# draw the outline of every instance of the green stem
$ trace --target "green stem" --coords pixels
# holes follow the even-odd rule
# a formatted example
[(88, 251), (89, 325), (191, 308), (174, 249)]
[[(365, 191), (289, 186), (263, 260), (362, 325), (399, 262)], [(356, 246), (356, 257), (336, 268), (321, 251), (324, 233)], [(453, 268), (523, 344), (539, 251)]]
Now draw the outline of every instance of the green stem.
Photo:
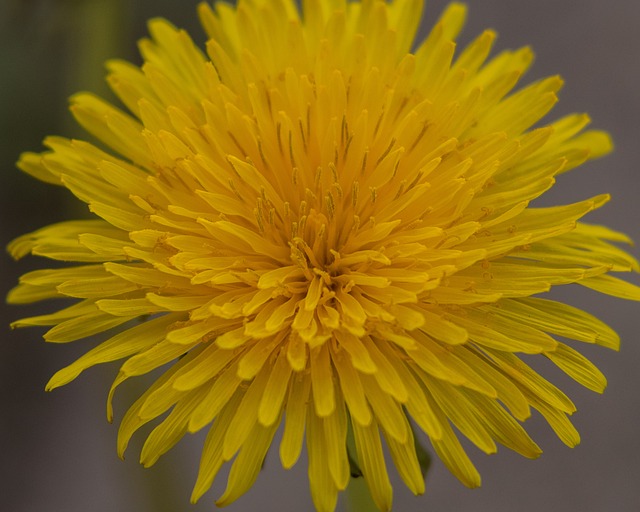
[(378, 512), (378, 509), (372, 498), (368, 487), (363, 477), (352, 478), (351, 479), (347, 488), (347, 510), (350, 512)]
[(125, 0), (82, 0), (70, 2), (68, 8), (72, 10), (74, 22), (75, 41), (71, 57), (73, 64), (68, 77), (70, 90), (85, 90), (101, 96), (112, 96), (105, 80), (105, 61), (118, 57), (125, 51), (131, 24), (131, 8)]
[[(88, 91), (113, 102), (115, 98), (105, 79), (105, 61), (123, 55), (130, 33), (132, 6), (125, 0), (69, 0), (60, 3), (61, 9), (71, 20), (67, 43), (70, 47), (68, 54), (70, 65), (66, 74), (64, 88), (71, 94), (80, 91)], [(93, 138), (87, 134), (71, 116), (66, 116), (62, 128), (67, 135), (94, 142)], [(77, 218), (86, 217), (86, 207), (80, 208), (78, 200), (66, 204), (67, 212)]]
[(346, 440), (346, 444), (350, 467), (351, 477), (347, 489), (347, 510), (350, 512), (378, 512), (378, 508), (374, 502), (362, 472), (358, 458), (358, 453), (351, 421), (349, 417)]

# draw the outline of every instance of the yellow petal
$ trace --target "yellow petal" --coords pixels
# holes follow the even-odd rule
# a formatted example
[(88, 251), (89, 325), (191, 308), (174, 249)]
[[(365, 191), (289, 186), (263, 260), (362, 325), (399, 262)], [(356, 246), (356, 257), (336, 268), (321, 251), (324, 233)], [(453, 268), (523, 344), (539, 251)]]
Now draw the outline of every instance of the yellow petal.
[(289, 390), (286, 405), (285, 422), (285, 426), (280, 446), (280, 457), (282, 464), (285, 469), (291, 468), (295, 463), (299, 457), (301, 451), (307, 414), (307, 405), (311, 381), (307, 374), (296, 373), (290, 381)]
[(374, 419), (369, 426), (363, 426), (356, 422), (352, 423), (359, 464), (370, 491), (373, 499), (378, 508), (382, 511), (387, 511), (391, 510), (392, 497), (392, 489), (387, 472), (379, 434), (377, 422)]

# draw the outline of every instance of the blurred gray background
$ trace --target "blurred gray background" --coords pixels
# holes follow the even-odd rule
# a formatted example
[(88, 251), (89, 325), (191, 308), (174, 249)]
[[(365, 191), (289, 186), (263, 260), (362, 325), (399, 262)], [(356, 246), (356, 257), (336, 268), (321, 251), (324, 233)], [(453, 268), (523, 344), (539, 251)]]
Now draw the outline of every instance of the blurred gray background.
[[(67, 346), (45, 344), (38, 329), (12, 331), (3, 326), (0, 348), (0, 509), (13, 512), (165, 512), (213, 510), (226, 482), (222, 477), (196, 507), (188, 503), (198, 464), (202, 436), (189, 436), (149, 470), (136, 463), (143, 435), (135, 436), (124, 463), (116, 457), (115, 443), (117, 427), (105, 421), (105, 398), (118, 365), (90, 369), (72, 384), (45, 394), (44, 385), (53, 373), (83, 353), (90, 342), (81, 341)], [(189, 30), (197, 42), (205, 39), (195, 17), (196, 0), (0, 0), (0, 245), (25, 232), (59, 220), (85, 215), (85, 209), (63, 190), (37, 182), (14, 169), (20, 151), (41, 149), (41, 140), (48, 134), (81, 136), (66, 110), (68, 95), (84, 88), (110, 97), (103, 81), (103, 60), (116, 55), (139, 63), (135, 41), (146, 35), (145, 19), (160, 15)], [(467, 448), (483, 477), (483, 487), (468, 491), (435, 459), (428, 477), (426, 495), (415, 499), (394, 474), (394, 511), (461, 512), (537, 512), (542, 510), (571, 512), (640, 511), (640, 343), (638, 339), (640, 305), (569, 287), (560, 296), (604, 319), (620, 333), (623, 343), (620, 354), (589, 346), (579, 348), (606, 373), (610, 385), (603, 396), (588, 392), (556, 371), (550, 377), (573, 398), (579, 410), (573, 419), (582, 436), (582, 445), (572, 450), (562, 445), (538, 415), (531, 418), (525, 426), (545, 452), (539, 460), (529, 461), (504, 449), (489, 457), (471, 447)], [(531, 44), (538, 58), (524, 82), (559, 73), (567, 80), (552, 118), (571, 112), (589, 112), (596, 127), (609, 130), (616, 144), (616, 153), (563, 176), (543, 202), (563, 203), (610, 191), (613, 201), (590, 217), (592, 222), (609, 224), (640, 241), (640, 63), (640, 3), (635, 0), (470, 0), (470, 18), (460, 43), (467, 42), (486, 27), (498, 30), (497, 50)], [(304, 459), (288, 473), (280, 467), (277, 451), (273, 450), (259, 479), (250, 492), (226, 510), (283, 512), (312, 510)], [(0, 254), (0, 296), (4, 296), (23, 272), (48, 265), (34, 258), (14, 264), (5, 253)], [(145, 382), (124, 386), (116, 397), (116, 424)], [(1, 327), (13, 320), (42, 311), (43, 306), (11, 307), (0, 305)], [(428, 0), (423, 27), (430, 27), (447, 2), (443, 0)]]

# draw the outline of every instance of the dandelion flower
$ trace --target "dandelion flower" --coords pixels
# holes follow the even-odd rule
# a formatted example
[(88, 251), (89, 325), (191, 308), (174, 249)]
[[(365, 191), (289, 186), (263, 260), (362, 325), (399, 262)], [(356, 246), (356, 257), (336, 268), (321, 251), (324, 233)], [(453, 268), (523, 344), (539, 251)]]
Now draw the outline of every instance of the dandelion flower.
[(588, 313), (540, 295), (555, 286), (573, 283), (626, 299), (640, 300), (640, 289), (609, 274), (639, 269), (636, 261), (613, 243), (630, 241), (621, 232), (581, 222), (584, 215), (608, 202), (605, 195), (555, 207), (534, 207), (530, 203), (552, 187), (557, 176), (611, 150), (610, 138), (601, 131), (585, 131), (589, 117), (575, 114), (545, 125), (538, 123), (554, 105), (563, 80), (552, 77), (515, 89), (533, 59), (528, 47), (488, 58), (496, 34), (487, 30), (454, 57), (454, 41), (464, 22), (465, 7), (451, 3), (426, 39), (413, 46), (423, 1), (307, 0), (300, 12), (292, 0), (248, 0), (199, 6), (200, 18), (209, 38), (203, 52), (186, 33), (159, 19), (149, 22), (151, 37), (139, 43), (144, 62), (140, 68), (122, 61), (109, 61), (109, 84), (125, 106), (121, 109), (85, 92), (71, 98), (73, 116), (102, 146), (53, 136), (45, 140), (47, 152), (23, 154), (18, 167), (38, 179), (65, 187), (88, 206), (93, 219), (57, 223), (16, 239), (8, 247), (15, 259), (32, 254), (75, 265), (26, 273), (8, 299), (18, 304), (60, 297), (79, 299), (55, 313), (18, 320), (13, 326), (49, 326), (44, 340), (61, 344), (101, 334), (104, 341), (52, 377), (47, 390), (67, 384), (90, 366), (124, 359), (107, 400), (109, 420), (114, 389), (128, 379), (161, 369), (159, 377), (122, 418), (117, 445), (121, 456), (136, 429), (161, 417), (142, 448), (141, 463), (149, 467), (186, 434), (208, 429), (192, 500), (200, 499), (225, 463), (231, 463), (227, 486), (217, 505), (231, 504), (253, 484), (280, 424), (285, 424), (278, 454), (285, 469), (294, 466), (306, 444), (310, 490), (317, 510), (331, 512), (350, 478), (350, 458), (356, 461), (380, 510), (390, 510), (392, 497), (382, 443), (407, 486), (416, 494), (424, 493), (412, 422), (444, 463), (468, 487), (480, 485), (480, 477), (457, 438), (461, 434), (486, 453), (495, 453), (497, 442), (531, 459), (542, 452), (520, 425), (537, 409), (566, 445), (575, 446), (580, 437), (568, 419), (576, 407), (564, 393), (522, 361), (518, 354), (540, 354), (587, 388), (602, 393), (606, 379), (568, 340), (618, 348), (619, 338), (609, 327)]

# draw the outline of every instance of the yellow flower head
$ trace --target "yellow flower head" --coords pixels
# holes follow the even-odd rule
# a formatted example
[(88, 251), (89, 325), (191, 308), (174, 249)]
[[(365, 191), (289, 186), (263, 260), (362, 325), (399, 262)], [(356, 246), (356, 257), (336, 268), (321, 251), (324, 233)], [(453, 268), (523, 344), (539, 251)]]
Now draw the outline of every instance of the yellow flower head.
[(538, 296), (556, 285), (575, 283), (612, 295), (640, 301), (640, 289), (608, 274), (639, 269), (637, 261), (611, 242), (630, 242), (623, 234), (579, 220), (609, 199), (605, 195), (557, 207), (531, 207), (529, 203), (549, 189), (560, 174), (611, 150), (607, 134), (585, 130), (587, 115), (573, 115), (532, 130), (553, 106), (563, 81), (553, 76), (512, 92), (533, 58), (528, 47), (488, 58), (495, 35), (489, 30), (454, 57), (454, 40), (464, 23), (465, 7), (452, 3), (424, 41), (412, 46), (422, 9), (421, 0), (307, 0), (301, 13), (293, 0), (242, 0), (237, 4), (200, 5), (199, 15), (209, 37), (203, 53), (186, 34), (163, 20), (150, 21), (151, 39), (141, 41), (142, 68), (113, 60), (108, 80), (128, 112), (86, 93), (73, 96), (71, 109), (77, 121), (105, 146), (56, 137), (46, 139), (47, 153), (23, 155), (18, 167), (39, 179), (66, 187), (88, 206), (95, 219), (59, 223), (18, 238), (8, 248), (15, 258), (33, 254), (78, 265), (27, 273), (9, 296), (10, 303), (24, 303), (63, 296), (80, 300), (59, 312), (16, 321), (14, 326), (52, 326), (43, 337), (50, 342), (69, 342), (104, 332), (104, 341), (51, 378), (48, 390), (66, 384), (92, 365), (124, 359), (110, 394), (125, 380), (165, 367), (157, 381), (128, 409), (119, 431), (118, 452), (122, 455), (134, 431), (168, 411), (144, 443), (140, 462), (149, 467), (185, 434), (208, 428), (192, 500), (200, 499), (226, 461), (232, 463), (227, 488), (217, 505), (232, 503), (254, 483), (279, 424), (285, 423), (279, 451), (283, 467), (293, 467), (306, 443), (311, 491), (317, 510), (332, 511), (351, 474), (347, 444), (381, 511), (390, 509), (392, 492), (383, 455), (382, 438), (404, 483), (417, 495), (425, 491), (410, 421), (415, 423), (450, 470), (467, 486), (478, 486), (481, 479), (457, 439), (452, 426), (486, 453), (496, 452), (496, 441), (529, 458), (542, 453), (520, 425), (536, 408), (569, 447), (580, 440), (567, 417), (576, 409), (568, 397), (517, 357), (519, 353), (543, 355), (584, 386), (601, 393), (606, 378), (578, 352), (554, 336), (618, 349), (619, 338), (608, 326), (582, 310)]

